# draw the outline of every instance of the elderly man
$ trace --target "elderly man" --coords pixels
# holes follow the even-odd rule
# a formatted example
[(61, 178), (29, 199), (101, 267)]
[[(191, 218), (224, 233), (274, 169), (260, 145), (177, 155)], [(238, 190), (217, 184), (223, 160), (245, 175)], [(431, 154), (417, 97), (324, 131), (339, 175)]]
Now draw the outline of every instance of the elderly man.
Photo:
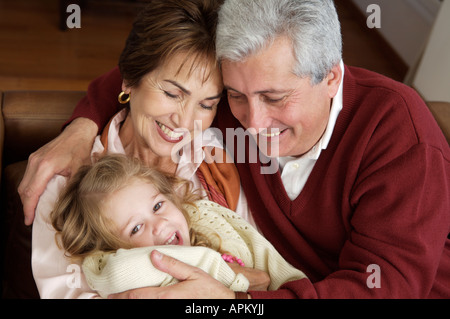
[[(424, 103), (412, 89), (375, 73), (343, 65), (340, 26), (332, 0), (226, 0), (220, 11), (217, 33), (217, 55), (222, 69), (227, 98), (219, 107), (215, 123), (222, 130), (241, 127), (250, 131), (262, 150), (277, 150), (276, 154), (266, 151), (266, 155), (280, 164), (275, 174), (263, 174), (261, 170), (267, 163), (249, 161), (252, 144), (246, 146), (246, 161), (235, 161), (252, 216), (261, 232), (291, 264), (305, 272), (308, 278), (287, 283), (276, 291), (251, 291), (242, 297), (263, 298), (417, 298), (450, 297), (450, 150), (446, 141)], [(23, 198), (27, 223), (32, 219), (34, 205), (47, 177), (56, 172), (67, 171), (73, 158), (64, 146), (76, 144), (69, 131), (85, 129), (86, 155), (96, 131), (95, 125), (87, 119), (77, 119), (57, 139), (35, 154), (20, 189)], [(161, 254), (153, 253), (152, 260), (157, 267), (181, 280), (179, 284), (163, 288), (144, 288), (123, 294), (117, 297), (214, 297), (233, 298), (233, 293), (204, 273)], [(92, 83), (86, 99), (81, 101), (73, 117), (90, 117), (101, 127), (116, 110), (106, 109), (120, 88), (120, 74), (115, 70)], [(35, 181), (36, 176), (44, 176), (42, 185)], [(51, 167), (39, 164), (51, 160)]]

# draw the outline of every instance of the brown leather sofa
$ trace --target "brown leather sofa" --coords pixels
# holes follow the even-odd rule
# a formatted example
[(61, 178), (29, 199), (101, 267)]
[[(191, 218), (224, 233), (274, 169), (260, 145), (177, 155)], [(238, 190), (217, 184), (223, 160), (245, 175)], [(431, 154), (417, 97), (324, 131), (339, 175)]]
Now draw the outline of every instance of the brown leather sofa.
[[(24, 227), (22, 205), (16, 190), (24, 173), (29, 154), (33, 152), (59, 134), (62, 125), (70, 116), (75, 105), (85, 93), (81, 92), (39, 91), (23, 91), (19, 92), (5, 92), (1, 94), (0, 135), (1, 187), (2, 249), (2, 298), (40, 298), (33, 280), (31, 269), (31, 227)], [(444, 132), (450, 142), (450, 103), (429, 103), (430, 108)]]
[(1, 194), (2, 246), (2, 298), (40, 298), (31, 273), (31, 227), (24, 226), (22, 206), (17, 189), (25, 171), (28, 155), (58, 135), (64, 122), (69, 118), (75, 106), (86, 92), (40, 91), (15, 91), (0, 93), (1, 102), (0, 127)]

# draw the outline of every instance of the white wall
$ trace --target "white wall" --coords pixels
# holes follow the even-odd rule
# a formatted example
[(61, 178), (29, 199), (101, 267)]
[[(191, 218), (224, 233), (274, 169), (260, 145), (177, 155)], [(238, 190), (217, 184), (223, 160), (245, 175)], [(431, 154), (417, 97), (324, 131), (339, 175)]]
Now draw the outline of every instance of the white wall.
[(367, 8), (370, 4), (379, 4), (381, 11), (381, 27), (379, 30), (381, 34), (410, 68), (416, 64), (422, 53), (440, 6), (440, 0), (352, 0), (353, 3), (368, 17)]
[(443, 101), (450, 102), (450, 0), (445, 0), (440, 10), (428, 41), (422, 58), (418, 64), (416, 73), (411, 77), (413, 78), (412, 85), (423, 97), (426, 101)]

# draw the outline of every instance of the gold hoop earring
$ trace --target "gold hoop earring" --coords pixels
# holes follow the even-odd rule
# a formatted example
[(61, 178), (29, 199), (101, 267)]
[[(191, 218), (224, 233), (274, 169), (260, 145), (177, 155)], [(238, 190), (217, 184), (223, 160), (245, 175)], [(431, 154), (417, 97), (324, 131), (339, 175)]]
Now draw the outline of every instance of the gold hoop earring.
[[(125, 104), (129, 102), (130, 100), (130, 94), (128, 94), (123, 91), (119, 94), (118, 99), (118, 100), (120, 104)], [(124, 100), (123, 97), (126, 95), (127, 96)]]

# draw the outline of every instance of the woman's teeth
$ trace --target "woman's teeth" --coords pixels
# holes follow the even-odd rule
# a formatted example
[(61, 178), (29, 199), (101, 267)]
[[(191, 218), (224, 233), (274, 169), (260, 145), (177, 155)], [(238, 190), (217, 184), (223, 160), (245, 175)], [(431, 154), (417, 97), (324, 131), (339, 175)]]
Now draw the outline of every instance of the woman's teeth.
[(158, 126), (161, 128), (162, 132), (164, 132), (169, 138), (174, 139), (178, 139), (183, 136), (183, 132), (179, 133), (177, 133), (165, 126), (164, 124), (157, 122)]
[(174, 233), (165, 243), (165, 245), (169, 245), (173, 242), (176, 237), (176, 233)]

